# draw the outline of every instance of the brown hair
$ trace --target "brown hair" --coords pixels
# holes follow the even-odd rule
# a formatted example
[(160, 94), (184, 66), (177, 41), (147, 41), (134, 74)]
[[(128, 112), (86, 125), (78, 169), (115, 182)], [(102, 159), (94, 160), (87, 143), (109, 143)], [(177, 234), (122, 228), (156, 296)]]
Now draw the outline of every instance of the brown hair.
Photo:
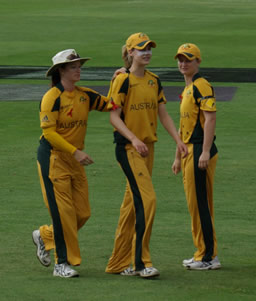
[(57, 69), (52, 72), (51, 79), (51, 87), (53, 87), (57, 85), (61, 80), (60, 72), (59, 69), (61, 68), (65, 68), (65, 65), (67, 64), (62, 64), (64, 65), (60, 65)]
[(129, 54), (127, 50), (127, 49), (125, 44), (122, 48), (122, 58), (124, 62), (126, 68), (129, 69), (131, 67), (133, 59)]

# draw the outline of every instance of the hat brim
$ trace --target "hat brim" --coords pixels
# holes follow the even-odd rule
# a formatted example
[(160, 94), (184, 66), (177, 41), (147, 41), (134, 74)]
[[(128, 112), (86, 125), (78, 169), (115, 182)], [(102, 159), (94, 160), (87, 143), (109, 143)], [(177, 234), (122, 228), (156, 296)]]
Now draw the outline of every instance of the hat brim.
[(146, 40), (142, 42), (133, 47), (134, 48), (140, 50), (144, 49), (147, 45), (151, 44), (152, 49), (153, 48), (156, 48), (156, 43), (154, 41), (150, 40)]
[(91, 59), (92, 58), (86, 57), (88, 58), (80, 58), (74, 59), (69, 61), (56, 64), (50, 67), (46, 73), (46, 77), (51, 76), (53, 73), (55, 71), (61, 66), (64, 64), (72, 63), (78, 61), (82, 62), (81, 63), (81, 66), (87, 61)]
[(184, 52), (180, 52), (176, 54), (174, 58), (177, 59), (179, 55), (183, 55), (184, 56), (189, 60), (191, 61), (197, 58), (196, 56), (190, 53)]

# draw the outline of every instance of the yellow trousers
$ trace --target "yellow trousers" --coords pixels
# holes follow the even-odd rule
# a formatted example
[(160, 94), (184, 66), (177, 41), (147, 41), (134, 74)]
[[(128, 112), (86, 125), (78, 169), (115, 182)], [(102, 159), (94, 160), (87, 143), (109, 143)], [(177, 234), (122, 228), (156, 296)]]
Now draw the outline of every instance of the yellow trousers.
[(61, 263), (67, 262), (72, 265), (79, 265), (81, 262), (80, 250), (78, 240), (78, 231), (90, 217), (90, 206), (88, 198), (88, 183), (84, 168), (70, 154), (51, 150), (47, 140), (42, 140), (38, 149), (38, 161), (37, 161), (41, 187), (45, 203), (50, 213), (52, 220), (52, 226), (44, 225), (40, 227), (40, 234), (45, 245), (46, 250), (55, 249), (55, 263)]
[(216, 147), (214, 144), (211, 150), (211, 156), (208, 168), (205, 170), (198, 169), (198, 160), (202, 150), (202, 144), (187, 144), (189, 154), (186, 158), (182, 159), (183, 182), (189, 211), (191, 218), (191, 230), (194, 244), (197, 250), (194, 254), (194, 259), (200, 261), (211, 261), (217, 254), (217, 243), (214, 222), (213, 193), (214, 175), (218, 156)]
[(156, 197), (152, 182), (152, 173), (154, 153), (154, 143), (148, 145), (149, 151), (149, 155), (143, 158), (130, 144), (116, 146), (116, 156), (119, 163), (126, 176), (127, 180), (126, 189), (122, 205), (121, 205), (119, 221), (116, 231), (113, 251), (106, 268), (106, 272), (111, 273), (119, 273), (126, 269), (132, 263), (135, 270), (141, 270), (152, 265), (149, 248), (150, 239), (156, 208)]

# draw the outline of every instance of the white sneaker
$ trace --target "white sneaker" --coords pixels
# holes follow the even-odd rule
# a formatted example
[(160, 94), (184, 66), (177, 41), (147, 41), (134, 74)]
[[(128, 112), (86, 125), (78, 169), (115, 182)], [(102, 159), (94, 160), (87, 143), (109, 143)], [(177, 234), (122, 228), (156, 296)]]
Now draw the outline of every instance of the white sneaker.
[(45, 250), (45, 246), (43, 241), (40, 235), (40, 231), (38, 230), (34, 230), (32, 233), (32, 239), (37, 248), (36, 252), (38, 260), (39, 260), (41, 264), (47, 267), (50, 266), (51, 263), (50, 252)]
[(55, 264), (54, 270), (53, 272), (53, 276), (57, 276), (65, 278), (78, 277), (80, 277), (79, 276), (78, 272), (74, 270), (66, 263), (61, 263), (63, 264)]
[(121, 272), (120, 275), (125, 276), (134, 276), (139, 275), (139, 272), (137, 272), (134, 270), (132, 269), (134, 268), (129, 267), (128, 268)]
[(140, 277), (145, 278), (156, 277), (160, 275), (159, 271), (156, 268), (152, 267), (147, 267), (142, 270), (138, 272), (136, 273), (138, 273)]
[(221, 268), (221, 264), (217, 256), (214, 259), (208, 262), (204, 261), (194, 261), (189, 264), (186, 265), (187, 269), (194, 270), (214, 270), (219, 269)]
[(185, 267), (190, 264), (194, 262), (194, 260), (195, 262), (194, 257), (193, 257), (189, 259), (184, 259), (183, 262), (183, 266), (185, 266)]

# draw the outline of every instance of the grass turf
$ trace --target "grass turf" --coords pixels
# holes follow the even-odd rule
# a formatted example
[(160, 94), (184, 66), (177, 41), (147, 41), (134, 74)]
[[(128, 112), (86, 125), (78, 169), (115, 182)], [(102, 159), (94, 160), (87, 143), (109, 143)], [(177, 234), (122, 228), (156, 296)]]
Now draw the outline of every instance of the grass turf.
[[(158, 199), (158, 207), (151, 242), (152, 263), (161, 271), (159, 280), (145, 280), (134, 277), (124, 277), (105, 274), (104, 269), (112, 250), (114, 234), (124, 190), (125, 180), (114, 158), (114, 146), (112, 142), (112, 129), (108, 121), (108, 113), (92, 112), (89, 119), (88, 133), (86, 141), (86, 150), (96, 162), (86, 169), (89, 181), (92, 216), (88, 223), (80, 232), (80, 243), (83, 260), (82, 265), (77, 268), (81, 275), (79, 279), (58, 279), (52, 277), (52, 267), (47, 269), (40, 265), (35, 256), (35, 248), (31, 239), (31, 232), (41, 224), (51, 222), (42, 200), (36, 168), (36, 151), (40, 134), (37, 102), (0, 102), (1, 171), (0, 180), (0, 224), (1, 246), (0, 250), (1, 264), (0, 274), (1, 282), (1, 300), (121, 300), (138, 300), (147, 298), (147, 300), (230, 300), (234, 301), (255, 300), (256, 263), (255, 256), (256, 245), (254, 213), (256, 209), (254, 191), (255, 175), (254, 144), (256, 137), (254, 126), (255, 110), (253, 104), (254, 85), (241, 83), (233, 101), (218, 103), (217, 140), (219, 151), (219, 160), (216, 174), (215, 197), (216, 226), (219, 248), (219, 256), (224, 268), (218, 271), (201, 272), (185, 271), (180, 264), (184, 258), (189, 258), (194, 252), (190, 230), (190, 223), (180, 175), (175, 177), (171, 172), (171, 166), (174, 155), (174, 144), (159, 124), (159, 141), (156, 145), (156, 156), (153, 179)], [(178, 102), (167, 103), (167, 108), (177, 124), (178, 118)]]
[[(114, 234), (124, 189), (125, 181), (114, 157), (114, 147), (112, 143), (112, 131), (107, 114), (91, 113), (88, 132), (86, 149), (96, 162), (86, 170), (89, 180), (92, 217), (80, 233), (80, 243), (83, 262), (78, 270), (82, 276), (78, 279), (58, 279), (52, 277), (52, 268), (43, 268), (37, 260), (30, 233), (41, 224), (51, 222), (43, 203), (36, 168), (36, 150), (40, 133), (37, 102), (0, 102), (0, 137), (1, 141), (0, 178), (0, 249), (1, 267), (0, 271), (1, 287), (0, 300), (69, 300), (73, 301), (91, 300), (177, 300), (186, 301), (203, 300), (240, 301), (255, 300), (256, 261), (255, 256), (256, 247), (255, 224), (255, 143), (256, 139), (254, 118), (255, 114), (254, 98), (255, 84), (235, 84), (240, 88), (231, 102), (218, 103), (217, 138), (219, 157), (216, 174), (215, 199), (216, 225), (219, 247), (219, 256), (224, 268), (218, 271), (200, 272), (185, 271), (180, 264), (183, 259), (192, 256), (194, 250), (190, 232), (190, 223), (180, 176), (171, 175), (171, 165), (174, 154), (174, 144), (159, 125), (159, 141), (156, 146), (156, 157), (153, 179), (158, 199), (158, 207), (151, 242), (152, 263), (161, 271), (160, 279), (153, 281), (104, 274), (104, 269), (112, 250)], [(176, 66), (173, 56), (179, 44), (188, 41), (198, 43), (203, 53), (202, 67), (253, 67), (255, 43), (255, 0), (222, 0), (210, 1), (186, 0), (182, 1), (166, 0), (152, 1), (136, 0), (132, 1), (106, 0), (84, 1), (80, 0), (66, 1), (13, 0), (0, 2), (0, 65), (51, 65), (50, 58), (60, 49), (75, 48), (82, 55), (91, 56), (90, 66), (121, 66), (120, 49), (126, 38), (133, 32), (146, 31), (157, 43), (151, 66)], [(178, 117), (178, 103), (168, 103), (167, 107), (177, 123)]]
[(194, 42), (200, 46), (203, 56), (203, 63), (205, 67), (251, 67), (254, 60), (256, 25), (255, 16), (256, 4), (255, 0), (213, 0), (185, 0), (181, 1), (171, 0), (132, 0), (128, 1), (112, 0), (53, 0), (22, 0), (6, 1), (0, 2), (0, 25), (1, 29), (0, 38), (0, 65), (43, 65), (47, 66), (51, 64), (50, 58), (58, 51), (68, 48), (75, 48), (81, 55), (93, 57), (88, 66), (122, 66), (121, 53), (121, 47), (129, 35), (134, 32), (143, 31), (156, 41), (158, 46), (154, 51), (152, 66), (177, 66), (173, 58), (179, 45), (186, 42)]

